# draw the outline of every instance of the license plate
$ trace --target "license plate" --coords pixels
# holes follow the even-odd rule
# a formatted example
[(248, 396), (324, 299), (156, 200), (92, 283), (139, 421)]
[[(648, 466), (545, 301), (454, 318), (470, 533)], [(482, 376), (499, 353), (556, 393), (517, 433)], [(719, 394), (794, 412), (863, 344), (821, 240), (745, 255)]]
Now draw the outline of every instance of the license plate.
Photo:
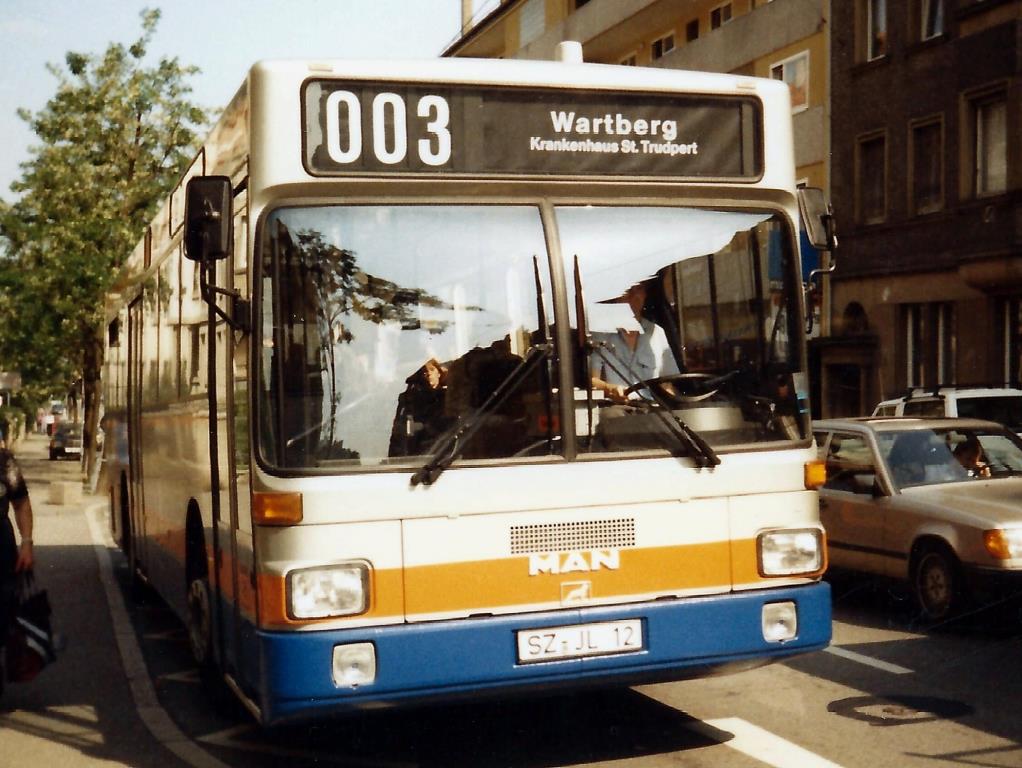
[(517, 635), (518, 663), (529, 663), (636, 652), (643, 650), (642, 624), (640, 619), (518, 631)]

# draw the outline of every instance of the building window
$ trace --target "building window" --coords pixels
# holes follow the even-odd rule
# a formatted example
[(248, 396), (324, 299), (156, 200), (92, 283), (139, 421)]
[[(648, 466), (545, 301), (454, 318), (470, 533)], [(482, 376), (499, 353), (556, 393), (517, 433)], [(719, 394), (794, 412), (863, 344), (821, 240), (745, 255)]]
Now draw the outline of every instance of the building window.
[(904, 309), (904, 330), (906, 366), (906, 387), (921, 386), (925, 380), (925, 367), (922, 357), (922, 339), (924, 335), (922, 320), (923, 314), (921, 305), (907, 305)]
[(1006, 382), (1016, 382), (1022, 379), (1022, 299), (1018, 298), (1003, 299), (1001, 310), (1003, 314), (1004, 325), (1003, 330), (1003, 352), (1004, 356), (1003, 367), (1004, 378)]
[(934, 304), (933, 311), (935, 323), (936, 369), (937, 383), (948, 384), (953, 384), (955, 379), (956, 335), (954, 324), (954, 305), (950, 303)]
[(732, 4), (728, 2), (711, 10), (710, 18), (711, 24), (711, 29), (717, 29), (732, 20)]
[(675, 49), (675, 40), (673, 32), (667, 34), (660, 38), (652, 42), (651, 49), (651, 56), (654, 61), (661, 58), (670, 52)]
[(924, 214), (942, 210), (944, 203), (943, 170), (943, 122), (938, 118), (912, 124), (910, 128), (910, 168), (909, 177), (911, 210), (917, 214)]
[(866, 0), (866, 59), (870, 61), (885, 56), (887, 52), (887, 17), (886, 0)]
[(944, 19), (943, 4), (944, 0), (921, 0), (920, 17), (921, 26), (920, 33), (920, 39), (924, 41), (940, 36), (944, 33)]
[(807, 50), (773, 65), (770, 70), (772, 79), (785, 81), (790, 89), (793, 112), (798, 112), (807, 108), (809, 104), (809, 54)]
[(632, 53), (622, 58), (619, 62), (620, 65), (629, 66), (637, 66), (637, 53)]
[(973, 171), (973, 189), (975, 196), (979, 197), (1003, 193), (1007, 188), (1007, 121), (1008, 115), (1006, 94), (1002, 91), (970, 101), (973, 145), (972, 151)]
[(909, 304), (904, 306), (903, 323), (906, 382), (906, 387), (950, 385), (955, 383), (956, 335), (954, 325), (954, 305), (948, 301), (931, 303)]
[(686, 42), (692, 42), (698, 39), (699, 35), (699, 19), (695, 19), (687, 23), (686, 28)]
[(866, 224), (882, 222), (886, 215), (886, 142), (884, 134), (874, 134), (858, 140), (856, 156), (857, 221)]
[(543, 34), (545, 26), (545, 0), (526, 0), (521, 9), (519, 19), (520, 45), (524, 47), (538, 38)]
[(579, 9), (585, 5), (590, 1), (588, 0), (574, 0), (574, 6), (576, 10)]

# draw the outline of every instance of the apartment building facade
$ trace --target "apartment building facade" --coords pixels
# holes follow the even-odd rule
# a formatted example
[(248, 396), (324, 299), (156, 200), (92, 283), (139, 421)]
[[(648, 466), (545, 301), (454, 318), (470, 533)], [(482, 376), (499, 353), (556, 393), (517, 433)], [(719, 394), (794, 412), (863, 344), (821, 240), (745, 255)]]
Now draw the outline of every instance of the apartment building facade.
[(831, 90), (833, 148), (831, 194), (840, 222), (839, 268), (831, 280), (833, 319), (831, 336), (817, 342), (822, 411), (835, 415), (859, 413), (909, 387), (1018, 381), (1022, 376), (1022, 73), (1022, 0), (851, 0), (833, 3)]

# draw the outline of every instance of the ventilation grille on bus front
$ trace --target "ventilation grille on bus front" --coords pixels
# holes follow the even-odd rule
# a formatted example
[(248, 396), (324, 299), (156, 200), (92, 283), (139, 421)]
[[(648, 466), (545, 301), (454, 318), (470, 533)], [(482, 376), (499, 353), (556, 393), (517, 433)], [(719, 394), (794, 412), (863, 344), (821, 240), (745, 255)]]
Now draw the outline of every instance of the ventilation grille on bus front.
[(635, 520), (628, 518), (512, 526), (510, 530), (511, 554), (520, 554), (599, 549), (616, 549), (635, 546)]

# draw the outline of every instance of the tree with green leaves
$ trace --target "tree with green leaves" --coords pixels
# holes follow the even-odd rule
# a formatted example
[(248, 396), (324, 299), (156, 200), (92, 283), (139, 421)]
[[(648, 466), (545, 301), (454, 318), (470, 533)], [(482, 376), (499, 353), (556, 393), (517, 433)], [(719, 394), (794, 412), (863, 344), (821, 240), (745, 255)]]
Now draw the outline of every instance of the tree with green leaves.
[(188, 80), (199, 71), (167, 56), (151, 63), (146, 56), (161, 14), (156, 9), (141, 12), (141, 35), (131, 46), (112, 42), (101, 55), (67, 52), (64, 66), (48, 66), (57, 81), (56, 93), (39, 112), (18, 111), (39, 139), (12, 190), (21, 196), (11, 204), (0, 202), (0, 231), (4, 247), (0, 259), (0, 356), (5, 368), (20, 369), (26, 388), (24, 397), (65, 390), (79, 378), (82, 382), (88, 469), (92, 468), (98, 413), (98, 396), (103, 357), (104, 297), (123, 261), (143, 235), (146, 224), (193, 157), (208, 119), (205, 111), (191, 101)]

